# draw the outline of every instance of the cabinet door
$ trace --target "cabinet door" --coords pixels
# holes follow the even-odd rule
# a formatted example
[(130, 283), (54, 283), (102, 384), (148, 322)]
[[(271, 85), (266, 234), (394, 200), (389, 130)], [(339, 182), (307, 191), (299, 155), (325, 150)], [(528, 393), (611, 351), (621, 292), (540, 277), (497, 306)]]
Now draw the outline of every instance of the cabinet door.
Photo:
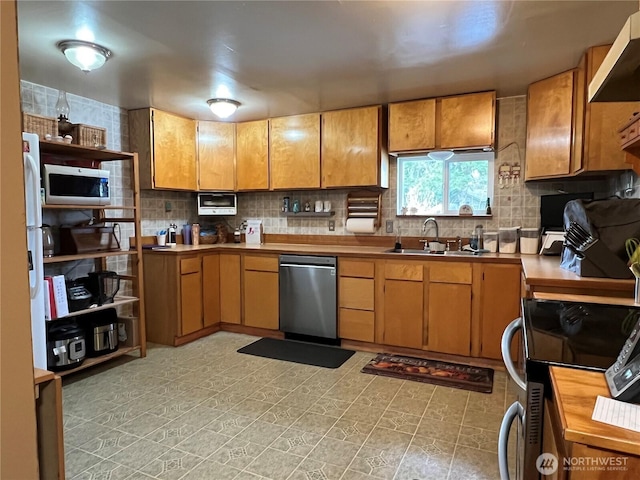
[(429, 285), (428, 322), (428, 350), (437, 352), (470, 356), (471, 305), (471, 285), (463, 284), (431, 283)]
[(434, 149), (436, 145), (435, 133), (436, 129), (436, 99), (428, 99), (415, 101), (389, 104), (388, 133), (389, 152), (399, 152)]
[(270, 144), (269, 148), (270, 160), (270, 189), (320, 188), (320, 113), (283, 117), (271, 119), (269, 123), (270, 135)]
[(153, 168), (154, 188), (161, 188), (177, 190), (190, 190), (195, 191), (197, 187), (196, 162), (196, 121), (157, 110), (152, 110), (153, 132)]
[(237, 190), (268, 190), (269, 186), (269, 156), (268, 133), (268, 121), (265, 120), (251, 122), (239, 123), (236, 126), (236, 184)]
[(181, 335), (187, 335), (203, 328), (201, 287), (202, 277), (201, 271), (191, 273), (180, 275), (181, 301)]
[(572, 138), (574, 114), (574, 71), (571, 70), (534, 83), (529, 86), (527, 100), (527, 120), (526, 165), (525, 180), (542, 177), (567, 175), (571, 172), (572, 152)]
[(235, 184), (235, 124), (231, 123), (200, 121), (198, 125), (198, 154), (199, 176), (199, 189), (204, 191), (219, 190), (234, 190)]
[(279, 285), (278, 281), (279, 273), (245, 270), (244, 275), (244, 290), (243, 294), (244, 306), (244, 325), (254, 327), (276, 330), (279, 328)]
[(322, 187), (331, 187), (379, 186), (381, 156), (380, 147), (380, 136), (381, 106), (368, 107), (328, 112), (322, 113)]
[[(585, 171), (599, 171), (629, 169), (630, 165), (625, 162), (625, 152), (621, 150), (617, 129), (632, 117), (633, 113), (640, 110), (640, 102), (597, 102), (586, 104), (585, 115), (585, 138), (583, 154), (583, 162)], [(610, 44), (589, 48), (586, 54), (586, 74), (585, 93), (588, 89), (588, 86), (604, 59), (610, 48)]]
[(221, 322), (241, 324), (241, 279), (240, 254), (226, 254), (220, 253), (220, 300)]
[(385, 280), (384, 289), (384, 323), (383, 344), (421, 349), (423, 344), (423, 283), (419, 282), (395, 280)]
[[(503, 331), (509, 323), (520, 315), (520, 265), (498, 265), (484, 264), (482, 268), (481, 305), (481, 329), (480, 334), (481, 338), (480, 355), (485, 358), (501, 359), (501, 339)], [(516, 359), (517, 348), (514, 341), (512, 357)]]
[(492, 147), (494, 143), (495, 121), (495, 91), (445, 97), (440, 100), (440, 137), (439, 148), (461, 148)]
[(202, 292), (203, 314), (203, 323), (205, 327), (220, 323), (220, 256), (217, 254), (210, 254), (202, 256)]

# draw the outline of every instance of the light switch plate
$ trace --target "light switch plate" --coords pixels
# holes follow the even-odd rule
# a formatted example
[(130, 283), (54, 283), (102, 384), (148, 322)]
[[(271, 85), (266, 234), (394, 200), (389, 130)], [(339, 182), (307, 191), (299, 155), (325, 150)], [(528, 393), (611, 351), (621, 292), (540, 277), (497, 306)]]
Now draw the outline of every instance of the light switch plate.
[(328, 224), (329, 230), (330, 231), (335, 231), (335, 220), (329, 220)]
[(387, 220), (386, 223), (386, 233), (393, 233), (394, 229), (393, 222), (392, 220)]

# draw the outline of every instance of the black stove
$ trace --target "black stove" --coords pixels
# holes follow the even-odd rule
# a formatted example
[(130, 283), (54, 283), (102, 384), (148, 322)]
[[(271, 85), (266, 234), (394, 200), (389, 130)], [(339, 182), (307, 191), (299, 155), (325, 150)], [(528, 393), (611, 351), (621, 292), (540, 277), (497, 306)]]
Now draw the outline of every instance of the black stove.
[(545, 371), (551, 365), (562, 366), (597, 371), (604, 371), (614, 363), (623, 345), (640, 317), (640, 308), (597, 304), (525, 299), (522, 306), (524, 325), (524, 344), (525, 370), (528, 377), (535, 376), (536, 365), (544, 366)]

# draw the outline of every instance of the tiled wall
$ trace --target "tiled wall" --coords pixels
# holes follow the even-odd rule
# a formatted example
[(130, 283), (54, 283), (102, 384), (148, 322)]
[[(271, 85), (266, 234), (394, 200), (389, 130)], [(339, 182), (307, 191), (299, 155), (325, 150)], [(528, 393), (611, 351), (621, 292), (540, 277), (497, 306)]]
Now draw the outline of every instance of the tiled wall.
[[(250, 217), (263, 219), (265, 233), (327, 235), (351, 235), (345, 228), (346, 212), (345, 207), (348, 190), (321, 191), (261, 192), (239, 194), (239, 214), (235, 217), (197, 217), (195, 193), (179, 192), (141, 191), (142, 235), (151, 235), (175, 222), (178, 226), (199, 221), (204, 227), (225, 220), (231, 229)], [(614, 191), (633, 185), (637, 186), (627, 196), (640, 196), (639, 178), (630, 172), (604, 180), (586, 181), (578, 180), (518, 183), (501, 189), (498, 180), (498, 167), (503, 163), (520, 163), (524, 173), (526, 130), (526, 97), (520, 96), (497, 99), (497, 133), (494, 188), (492, 203), (493, 218), (486, 219), (439, 218), (440, 235), (444, 237), (468, 236), (476, 224), (482, 224), (487, 231), (507, 226), (539, 227), (539, 211), (540, 195), (565, 192), (594, 191), (597, 197), (606, 197)], [(126, 110), (68, 93), (71, 122), (107, 127), (108, 148), (127, 151), (128, 147), (128, 119)], [(384, 225), (387, 220), (393, 221), (396, 230), (399, 226), (403, 236), (422, 236), (423, 217), (396, 217), (396, 160), (390, 156), (390, 187), (382, 195), (382, 226), (374, 235), (386, 235)], [(334, 232), (329, 231), (327, 218), (295, 218), (282, 216), (280, 212), (283, 196), (289, 196), (291, 200), (299, 199), (302, 205), (308, 201), (313, 205), (316, 200), (328, 200), (332, 202), (336, 227)], [(54, 117), (58, 90), (22, 81), (22, 105), (25, 112)], [(126, 168), (114, 165), (113, 188), (116, 201), (131, 202), (125, 197), (130, 179)], [(123, 230), (123, 239), (132, 234), (132, 230)]]
[[(539, 227), (540, 195), (558, 193), (559, 190), (568, 192), (593, 191), (600, 197), (607, 197), (610, 187), (607, 181), (587, 181), (573, 180), (562, 182), (530, 182), (500, 187), (498, 179), (498, 167), (503, 163), (520, 163), (524, 174), (526, 131), (526, 96), (500, 98), (497, 103), (497, 134), (494, 188), (491, 219), (437, 218), (442, 237), (468, 236), (476, 224), (483, 224), (485, 231), (510, 226)], [(340, 191), (278, 192), (239, 194), (239, 213), (236, 222), (248, 218), (263, 218), (266, 233), (326, 235), (350, 235), (345, 228), (346, 213), (345, 206), (348, 190)], [(390, 188), (382, 194), (382, 226), (374, 235), (386, 235), (384, 226), (387, 220), (393, 221), (395, 228), (399, 226), (403, 236), (421, 236), (424, 217), (396, 217), (397, 188), (396, 181), (397, 170), (395, 158), (390, 156)], [(336, 231), (331, 233), (328, 229), (328, 218), (296, 218), (280, 216), (280, 209), (284, 195), (300, 200), (302, 204), (308, 200), (313, 204), (316, 199), (330, 199), (335, 210)]]
[[(153, 191), (142, 190), (141, 193), (142, 235), (154, 235), (159, 229), (167, 229), (169, 223), (183, 224), (192, 222), (196, 220), (194, 193)], [(128, 151), (129, 144), (128, 117), (127, 110), (83, 97), (67, 92), (67, 99), (70, 107), (69, 122), (80, 123), (107, 128), (107, 148), (119, 151)], [(22, 108), (24, 112), (52, 117), (56, 116), (55, 107), (59, 90), (21, 80)], [(120, 165), (121, 161), (102, 164), (111, 170), (111, 190), (114, 204), (130, 205), (133, 200), (128, 194), (130, 190), (130, 176), (127, 166)], [(128, 237), (133, 235), (133, 229), (124, 225), (122, 236), (125, 247), (128, 246)], [(166, 211), (167, 202), (171, 203), (171, 211)]]

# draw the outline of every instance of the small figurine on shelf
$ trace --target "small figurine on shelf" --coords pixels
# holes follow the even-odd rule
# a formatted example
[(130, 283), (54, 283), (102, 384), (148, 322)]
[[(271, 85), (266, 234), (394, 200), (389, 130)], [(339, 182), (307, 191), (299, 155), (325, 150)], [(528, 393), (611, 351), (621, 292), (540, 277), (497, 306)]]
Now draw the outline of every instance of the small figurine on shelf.
[(295, 213), (299, 213), (300, 211), (300, 204), (299, 200), (295, 199), (293, 202), (292, 212)]
[(305, 203), (304, 210), (306, 212), (311, 212), (311, 205), (310, 201), (308, 201)]

